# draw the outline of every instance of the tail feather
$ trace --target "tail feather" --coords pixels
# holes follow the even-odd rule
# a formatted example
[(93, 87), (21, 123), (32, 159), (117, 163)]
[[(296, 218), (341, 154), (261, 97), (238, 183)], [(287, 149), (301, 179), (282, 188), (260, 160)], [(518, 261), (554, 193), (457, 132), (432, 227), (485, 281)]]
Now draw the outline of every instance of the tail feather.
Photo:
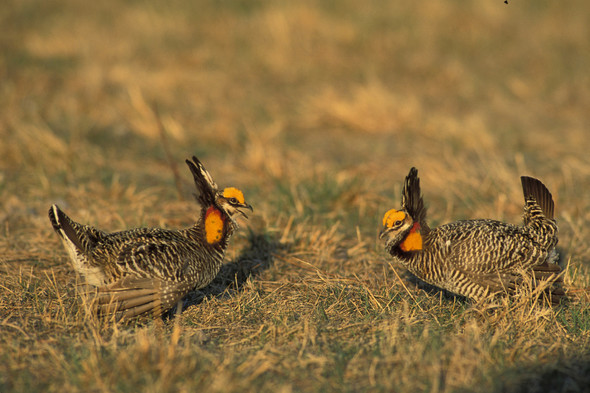
[(543, 183), (537, 179), (526, 176), (521, 176), (521, 180), (525, 202), (526, 203), (530, 197), (534, 199), (541, 209), (544, 215), (548, 219), (554, 219), (554, 203), (552, 195)]
[(56, 205), (52, 205), (49, 211), (49, 218), (54, 229), (63, 240), (70, 246), (67, 247), (73, 247), (80, 253), (87, 254), (95, 247), (104, 240), (107, 235), (103, 232), (95, 228), (86, 225), (82, 225), (72, 220)]
[(57, 205), (52, 205), (49, 211), (49, 217), (51, 222), (54, 229), (62, 238), (67, 239), (74, 244), (76, 248), (80, 251), (85, 251), (84, 247), (80, 241), (79, 236), (75, 229), (73, 227), (73, 223), (71, 219), (62, 211), (61, 211)]
[(60, 210), (57, 205), (53, 205), (49, 210), (49, 218), (55, 231), (59, 235), (62, 240), (64, 247), (68, 253), (74, 269), (85, 277), (88, 283), (96, 286), (103, 285), (106, 279), (105, 272), (100, 264), (92, 263), (92, 251), (105, 239), (106, 234), (94, 228), (76, 223)]

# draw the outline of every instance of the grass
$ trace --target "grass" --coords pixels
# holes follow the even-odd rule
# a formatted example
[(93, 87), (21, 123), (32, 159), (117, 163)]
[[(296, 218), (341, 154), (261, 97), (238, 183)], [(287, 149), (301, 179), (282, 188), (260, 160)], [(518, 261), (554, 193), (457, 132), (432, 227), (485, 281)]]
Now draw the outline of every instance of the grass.
[[(585, 391), (590, 384), (590, 319), (587, 296), (590, 285), (590, 166), (587, 22), (588, 5), (580, 0), (566, 3), (539, 1), (387, 2), (318, 1), (284, 2), (144, 1), (83, 3), (71, 0), (10, 0), (0, 11), (0, 238), (0, 391), (182, 392), (187, 391), (305, 391), (494, 392)], [(55, 202), (76, 220), (113, 231), (140, 226), (181, 227), (191, 225), (197, 214), (190, 177), (182, 161), (195, 154), (203, 161), (219, 184), (241, 187), (255, 211), (232, 240), (221, 273), (209, 287), (186, 296), (182, 312), (159, 320), (122, 325), (97, 320), (86, 313), (76, 277), (45, 213)], [(402, 181), (411, 165), (418, 167), (433, 226), (461, 218), (494, 218), (517, 223), (523, 210), (519, 175), (538, 176), (555, 195), (561, 252), (573, 301), (563, 308), (545, 309), (522, 295), (491, 311), (420, 283), (385, 255), (377, 236), (383, 212), (398, 205)], [(178, 183), (166, 147), (181, 179)]]

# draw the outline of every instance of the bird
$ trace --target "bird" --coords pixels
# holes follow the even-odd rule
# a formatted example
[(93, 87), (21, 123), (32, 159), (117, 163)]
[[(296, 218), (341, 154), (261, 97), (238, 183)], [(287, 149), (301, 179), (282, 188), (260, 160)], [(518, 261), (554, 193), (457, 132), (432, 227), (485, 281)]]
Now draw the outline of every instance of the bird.
[(552, 195), (542, 182), (532, 177), (522, 176), (521, 181), (524, 197), (523, 225), (519, 226), (490, 219), (462, 220), (430, 228), (427, 221), (427, 212), (420, 189), (420, 182), (417, 169), (412, 167), (405, 179), (401, 201), (401, 209), (391, 209), (384, 214), (380, 236), (385, 245), (385, 251), (419, 279), (434, 286), (479, 302), (502, 295), (514, 295), (527, 277), (534, 287), (542, 280), (548, 283), (545, 293), (552, 304), (557, 304), (566, 299), (562, 285), (563, 281), (556, 248), (558, 241), (558, 229), (554, 216), (554, 203)]
[(244, 209), (254, 210), (245, 200), (242, 191), (232, 186), (220, 190), (209, 173), (197, 157), (193, 156), (191, 160), (186, 160), (199, 193), (195, 195), (201, 207), (199, 218), (193, 226), (184, 229), (140, 228), (110, 233), (74, 221), (54, 204), (49, 208), (49, 218), (54, 229), (61, 239), (74, 269), (84, 277), (88, 285), (95, 290), (96, 312), (101, 315), (115, 315), (116, 320), (128, 320), (140, 316), (160, 316), (173, 307), (191, 290), (203, 288), (213, 280), (219, 271), (231, 236), (239, 227), (235, 218), (239, 215), (248, 218)]

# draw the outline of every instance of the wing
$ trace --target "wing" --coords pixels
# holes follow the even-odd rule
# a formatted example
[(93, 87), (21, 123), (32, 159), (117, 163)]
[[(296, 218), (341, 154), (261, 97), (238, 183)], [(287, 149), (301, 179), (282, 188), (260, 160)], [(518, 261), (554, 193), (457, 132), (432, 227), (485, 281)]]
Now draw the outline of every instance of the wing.
[[(97, 251), (95, 258), (102, 254), (104, 269), (110, 273), (111, 283), (98, 288), (97, 305), (99, 315), (115, 315), (117, 320), (150, 314), (155, 316), (160, 315), (172, 307), (203, 279), (199, 274), (194, 274), (195, 270), (199, 271), (199, 250), (195, 249), (183, 236), (174, 231), (146, 229), (139, 229), (112, 234), (107, 246)], [(196, 266), (196, 269), (188, 269)]]
[(449, 275), (449, 279), (446, 287), (451, 291), (476, 300), (482, 300), (492, 294), (503, 293), (514, 295), (518, 288), (539, 290), (538, 295), (542, 295), (541, 299), (546, 299), (553, 304), (558, 304), (562, 301), (567, 300), (567, 296), (562, 287), (562, 276), (557, 265), (551, 264), (544, 264), (540, 265), (542, 272), (537, 271), (535, 266), (532, 276), (522, 274), (522, 271), (499, 271), (492, 273), (477, 273), (461, 269), (456, 269)]
[(96, 308), (100, 316), (109, 316), (114, 315), (116, 320), (125, 320), (145, 315), (159, 316), (177, 304), (192, 288), (186, 282), (181, 283), (152, 278), (141, 278), (128, 276), (112, 284), (98, 288), (98, 292), (96, 298)]
[(512, 294), (527, 279), (535, 289), (542, 280), (549, 285), (543, 291), (551, 303), (558, 303), (567, 297), (561, 287), (562, 279), (560, 274), (561, 268), (555, 263), (550, 262), (551, 254), (555, 252), (552, 248), (547, 249), (533, 238), (526, 228), (491, 220), (472, 220), (457, 222), (441, 226), (431, 231), (431, 241), (437, 242), (435, 248), (444, 250), (440, 256), (440, 263), (445, 265), (444, 281), (447, 289), (465, 296), (479, 300), (493, 293), (503, 292)]
[(406, 177), (402, 193), (402, 206), (416, 222), (419, 222), (422, 229), (422, 234), (425, 235), (430, 230), (426, 222), (426, 214), (427, 210), (424, 204), (420, 189), (420, 180), (418, 176), (418, 172), (416, 168), (412, 167), (409, 173)]
[(448, 290), (479, 301), (486, 298), (490, 294), (502, 292), (512, 293), (515, 291), (519, 276), (511, 273), (476, 273), (460, 268), (450, 271), (448, 283), (446, 286)]
[(185, 239), (172, 232), (158, 231), (157, 234), (148, 233), (128, 239), (119, 247), (119, 251), (114, 256), (115, 268), (125, 275), (133, 275), (139, 277), (159, 279), (178, 282), (186, 279), (186, 271), (189, 264), (198, 255), (198, 251), (191, 248)]
[(447, 250), (444, 259), (448, 261), (451, 268), (459, 268), (467, 272), (479, 274), (498, 273), (505, 273), (520, 269), (527, 269), (545, 262), (551, 250), (544, 249), (536, 242), (520, 227), (492, 220), (471, 220), (469, 221), (460, 221), (438, 227), (431, 232), (439, 245)]

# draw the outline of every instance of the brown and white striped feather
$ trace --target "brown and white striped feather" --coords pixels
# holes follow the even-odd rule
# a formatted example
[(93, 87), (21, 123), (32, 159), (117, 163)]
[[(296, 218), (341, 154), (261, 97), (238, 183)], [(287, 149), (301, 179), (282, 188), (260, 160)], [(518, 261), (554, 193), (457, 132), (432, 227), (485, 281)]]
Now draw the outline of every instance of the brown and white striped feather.
[(402, 196), (402, 207), (413, 219), (428, 229), (420, 234), (423, 236), (423, 249), (406, 252), (389, 244), (387, 248), (405, 267), (418, 277), (431, 284), (470, 298), (481, 299), (493, 293), (500, 292), (514, 293), (515, 289), (522, 281), (524, 271), (534, 280), (548, 280), (555, 284), (551, 290), (555, 301), (565, 294), (559, 285), (562, 281), (561, 270), (557, 263), (557, 255), (555, 248), (557, 241), (557, 226), (554, 219), (554, 204), (551, 194), (539, 180), (528, 177), (521, 178), (525, 198), (524, 219), (524, 226), (518, 226), (488, 219), (456, 221), (430, 230), (426, 225), (426, 210), (423, 203), (416, 169), (412, 168), (405, 181)]
[[(216, 204), (218, 189), (212, 178), (197, 158), (193, 156), (193, 161), (187, 161), (199, 193), (198, 198), (201, 203), (201, 213), (198, 222), (192, 227), (180, 230), (171, 230), (156, 228), (142, 228), (112, 233), (107, 233), (86, 225), (82, 225), (72, 220), (55, 205), (50, 208), (49, 217), (54, 229), (61, 239), (70, 256), (74, 269), (85, 277), (88, 283), (98, 288), (98, 309), (103, 315), (113, 311), (120, 317), (127, 318), (149, 313), (158, 315), (172, 307), (192, 289), (204, 287), (212, 281), (220, 269), (229, 240), (237, 226), (225, 210), (221, 210)], [(219, 239), (212, 243), (206, 240), (205, 228), (206, 212), (211, 207), (220, 214), (219, 219), (222, 224)]]

